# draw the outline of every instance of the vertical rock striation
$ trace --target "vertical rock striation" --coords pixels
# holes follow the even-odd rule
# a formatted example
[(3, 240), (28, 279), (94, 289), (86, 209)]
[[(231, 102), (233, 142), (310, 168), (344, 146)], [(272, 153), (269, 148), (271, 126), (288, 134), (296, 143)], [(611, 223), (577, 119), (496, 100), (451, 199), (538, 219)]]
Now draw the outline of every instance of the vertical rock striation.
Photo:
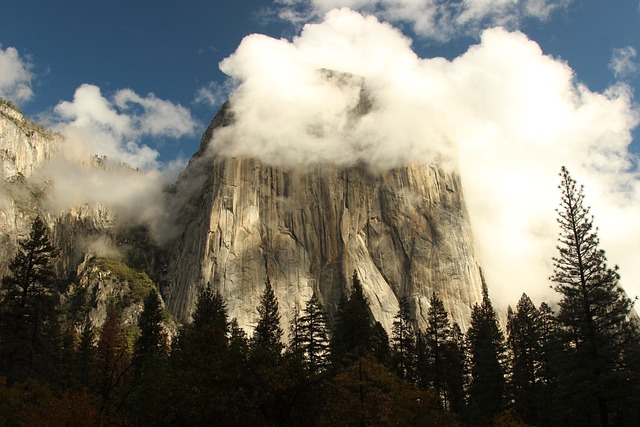
[(429, 298), (436, 291), (453, 317), (466, 330), (472, 305), (480, 300), (480, 276), (458, 173), (435, 166), (412, 166), (382, 171), (368, 169), (364, 165), (342, 168), (326, 163), (303, 169), (270, 166), (252, 158), (215, 156), (207, 152), (207, 145), (216, 129), (229, 123), (229, 115), (224, 106), (204, 134), (201, 147), (174, 188), (174, 199), (181, 207), (178, 224), (183, 231), (170, 251), (165, 297), (169, 307), (182, 322), (189, 319), (196, 303), (198, 287), (209, 283), (221, 292), (227, 303), (230, 315), (250, 331), (257, 321), (256, 309), (268, 275), (278, 298), (285, 328), (296, 306), (302, 308), (314, 290), (331, 316), (335, 315), (340, 298), (351, 287), (351, 276), (355, 270), (360, 278), (373, 315), (389, 332), (401, 297), (409, 296), (419, 327), (425, 327)]

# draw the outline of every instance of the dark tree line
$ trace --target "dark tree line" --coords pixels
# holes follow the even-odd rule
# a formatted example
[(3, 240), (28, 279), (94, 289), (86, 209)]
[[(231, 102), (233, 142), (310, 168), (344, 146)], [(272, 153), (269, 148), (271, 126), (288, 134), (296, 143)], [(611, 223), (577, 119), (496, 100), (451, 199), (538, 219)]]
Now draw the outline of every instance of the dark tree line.
[(257, 310), (256, 325), (250, 337), (228, 314), (224, 300), (210, 285), (200, 290), (192, 322), (182, 326), (171, 341), (163, 324), (164, 315), (160, 298), (155, 290), (146, 297), (135, 335), (124, 325), (117, 304), (109, 304), (105, 323), (96, 331), (88, 323), (76, 329), (61, 315), (59, 283), (51, 266), (58, 252), (50, 244), (44, 222), (38, 217), (11, 264), (11, 274), (2, 280), (0, 307), (0, 424), (95, 425), (400, 425), (498, 425), (583, 426), (636, 425), (640, 417), (640, 336), (632, 302), (620, 288), (617, 267), (608, 267), (581, 189), (563, 168), (561, 175), (561, 202), (558, 212), (560, 235), (552, 282), (561, 299), (555, 311), (544, 302), (537, 306), (524, 293), (514, 309), (509, 308), (504, 329), (492, 305), (487, 284), (482, 279), (482, 301), (474, 306), (467, 332), (451, 321), (441, 297), (431, 294), (425, 329), (419, 329), (412, 315), (411, 295), (401, 298), (390, 336), (374, 318), (358, 275), (354, 272), (350, 287), (340, 302), (334, 323), (330, 325), (316, 293), (293, 316), (286, 341), (276, 296), (268, 278)]

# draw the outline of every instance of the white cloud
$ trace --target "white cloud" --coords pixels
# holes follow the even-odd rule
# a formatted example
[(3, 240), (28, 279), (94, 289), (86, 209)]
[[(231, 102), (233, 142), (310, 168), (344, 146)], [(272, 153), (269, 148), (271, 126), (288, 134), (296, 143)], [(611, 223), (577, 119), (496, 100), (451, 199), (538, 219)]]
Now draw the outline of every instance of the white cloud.
[(233, 88), (232, 81), (226, 80), (223, 84), (213, 80), (206, 85), (201, 87), (197, 90), (193, 101), (198, 104), (203, 104), (210, 107), (220, 107), (229, 97), (229, 95)]
[(164, 201), (163, 188), (177, 176), (176, 168), (184, 165), (184, 161), (180, 160), (163, 165), (158, 162), (159, 151), (141, 142), (143, 138), (176, 138), (194, 134), (197, 125), (190, 112), (182, 106), (158, 98), (152, 94), (141, 96), (129, 89), (118, 90), (112, 97), (105, 97), (97, 86), (83, 85), (76, 90), (72, 101), (64, 101), (59, 103), (48, 118), (49, 125), (63, 134), (65, 138), (58, 156), (50, 161), (41, 173), (53, 184), (50, 201), (54, 209), (61, 211), (87, 203), (102, 205), (114, 210), (124, 223), (148, 225), (159, 242), (168, 237), (170, 223)]
[(612, 54), (612, 58), (609, 67), (617, 79), (624, 79), (635, 75), (638, 71), (638, 65), (636, 61), (637, 53), (635, 48), (631, 46), (626, 46), (626, 47), (614, 49)]
[(443, 0), (377, 0), (373, 1), (357, 0), (275, 0), (280, 18), (299, 24), (321, 17), (331, 9), (344, 7), (375, 15), (383, 19), (393, 22), (410, 24), (415, 32), (419, 35), (439, 40), (446, 40), (462, 33), (476, 33), (482, 28), (499, 25), (511, 28), (517, 28), (523, 19), (536, 19), (544, 21), (557, 9), (566, 7), (572, 0), (463, 0), (459, 1)]
[[(420, 58), (410, 49), (411, 42), (392, 26), (347, 9), (329, 11), (323, 23), (306, 25), (299, 36), (290, 41), (259, 35), (247, 36), (233, 55), (221, 62), (221, 69), (239, 84), (231, 97), (236, 123), (218, 132), (210, 146), (220, 152), (260, 157), (268, 163), (296, 165), (320, 161), (342, 164), (362, 161), (385, 168), (416, 162), (427, 163), (440, 156), (452, 156), (459, 165), (476, 240), (493, 297), (499, 305), (515, 304), (523, 290), (538, 302), (553, 297), (550, 290), (551, 257), (555, 255), (557, 228), (554, 214), (560, 197), (557, 191), (559, 167), (566, 165), (578, 181), (586, 186), (587, 202), (592, 205), (610, 261), (621, 265), (623, 283), (631, 295), (640, 295), (640, 266), (633, 260), (640, 237), (640, 176), (629, 169), (635, 162), (628, 150), (638, 118), (628, 86), (613, 86), (603, 93), (593, 92), (578, 82), (568, 64), (544, 54), (538, 45), (523, 34), (496, 28), (483, 32), (480, 42), (452, 61), (441, 58)], [(371, 101), (371, 110), (361, 118), (351, 113), (359, 100), (361, 85)], [(339, 84), (318, 70), (325, 68), (352, 74)]]
[(49, 118), (50, 125), (65, 135), (70, 151), (80, 156), (96, 155), (105, 156), (112, 160), (119, 161), (135, 168), (151, 168), (158, 167), (158, 151), (140, 142), (141, 138), (149, 136), (159, 138), (177, 138), (195, 133), (196, 122), (185, 107), (158, 98), (153, 94), (142, 97), (129, 89), (118, 90), (110, 100), (103, 96), (98, 86), (84, 84), (76, 90), (73, 101), (62, 101), (54, 109), (53, 117)]
[(28, 59), (21, 57), (19, 53), (15, 48), (11, 47), (4, 49), (0, 46), (0, 97), (16, 102), (20, 102), (27, 101), (32, 98), (33, 94), (31, 86), (33, 75), (31, 71), (32, 65)]

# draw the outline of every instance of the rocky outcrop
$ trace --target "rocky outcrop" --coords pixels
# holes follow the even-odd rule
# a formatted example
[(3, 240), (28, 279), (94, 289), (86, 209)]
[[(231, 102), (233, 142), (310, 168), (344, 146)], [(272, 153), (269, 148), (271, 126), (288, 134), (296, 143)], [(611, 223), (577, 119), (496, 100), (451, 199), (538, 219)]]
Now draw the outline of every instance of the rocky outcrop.
[(402, 295), (409, 297), (419, 326), (425, 327), (429, 298), (435, 292), (442, 298), (449, 313), (464, 329), (468, 324), (472, 305), (480, 300), (481, 283), (458, 173), (434, 165), (414, 166), (382, 171), (369, 169), (363, 165), (345, 168), (323, 163), (304, 170), (270, 166), (255, 159), (211, 155), (205, 147), (216, 129), (230, 122), (224, 107), (205, 133), (200, 151), (192, 160), (176, 185), (174, 196), (182, 207), (178, 222), (183, 232), (172, 248), (168, 270), (169, 286), (164, 290), (168, 306), (181, 321), (189, 320), (195, 306), (198, 287), (209, 283), (221, 292), (227, 303), (229, 314), (250, 331), (257, 320), (256, 308), (268, 276), (278, 299), (285, 329), (296, 306), (302, 308), (314, 290), (330, 315), (334, 315), (341, 296), (349, 290), (354, 270), (360, 278), (373, 315), (389, 332)]
[(62, 139), (60, 135), (48, 131), (32, 123), (9, 104), (0, 99), (0, 173), (2, 180), (0, 180), (0, 275), (4, 275), (7, 270), (8, 261), (15, 251), (17, 239), (23, 237), (29, 227), (35, 213), (39, 209), (43, 194), (46, 190), (44, 183), (33, 183), (28, 181), (31, 175), (43, 165), (56, 151)]
[(18, 176), (27, 178), (55, 153), (62, 139), (61, 135), (49, 131), (31, 122), (19, 112), (6, 103), (0, 100), (0, 139), (2, 143), (0, 147), (0, 171), (4, 180), (10, 180)]

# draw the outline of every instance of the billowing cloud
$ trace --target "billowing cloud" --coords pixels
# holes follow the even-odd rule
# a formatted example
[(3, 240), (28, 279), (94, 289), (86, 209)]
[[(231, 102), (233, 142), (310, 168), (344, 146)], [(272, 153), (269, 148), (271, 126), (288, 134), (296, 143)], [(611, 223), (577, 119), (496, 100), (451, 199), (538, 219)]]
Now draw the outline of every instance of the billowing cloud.
[(497, 304), (515, 304), (523, 290), (538, 302), (554, 298), (548, 279), (558, 231), (554, 212), (560, 201), (558, 172), (564, 164), (584, 186), (611, 263), (620, 263), (624, 285), (632, 296), (640, 293), (640, 267), (634, 260), (640, 235), (640, 182), (634, 159), (628, 150), (638, 118), (629, 89), (624, 85), (613, 86), (601, 94), (581, 85), (567, 63), (544, 54), (538, 45), (521, 33), (498, 28), (484, 31), (479, 43), (455, 59), (421, 58), (411, 50), (411, 41), (390, 25), (347, 9), (331, 10), (320, 24), (309, 24), (291, 41), (259, 35), (246, 36), (234, 54), (221, 62), (221, 69), (238, 84), (231, 97), (236, 123), (217, 134), (210, 145), (213, 150), (258, 157), (272, 164), (298, 165), (321, 161), (341, 164), (363, 162), (381, 168), (449, 159), (459, 167), (481, 261)]
[(33, 75), (31, 71), (32, 65), (28, 59), (20, 56), (19, 52), (15, 48), (11, 47), (4, 49), (0, 46), (0, 97), (10, 101), (19, 102), (28, 101), (34, 95), (31, 86)]
[(609, 67), (613, 72), (615, 77), (619, 79), (624, 79), (635, 75), (638, 71), (638, 65), (636, 61), (637, 53), (635, 48), (631, 46), (626, 46), (626, 47), (614, 49), (612, 54), (612, 58)]
[(516, 29), (524, 19), (536, 19), (544, 21), (549, 18), (552, 12), (569, 4), (572, 0), (464, 0), (460, 1), (444, 0), (378, 0), (374, 1), (356, 0), (275, 0), (280, 18), (297, 23), (305, 23), (322, 16), (327, 12), (335, 8), (345, 7), (365, 13), (369, 13), (391, 22), (410, 24), (416, 34), (438, 40), (446, 40), (464, 33), (477, 34), (479, 28), (498, 25)]
[(152, 94), (142, 97), (129, 89), (118, 90), (110, 100), (103, 96), (98, 86), (84, 84), (76, 90), (73, 100), (60, 102), (54, 109), (54, 114), (49, 120), (52, 127), (65, 135), (69, 146), (79, 155), (85, 158), (87, 154), (105, 156), (109, 159), (125, 163), (131, 167), (149, 169), (157, 166), (158, 151), (140, 142), (143, 137), (174, 138), (195, 134), (196, 122), (185, 107), (158, 98)]
[(158, 151), (141, 142), (144, 137), (163, 138), (176, 138), (194, 134), (197, 123), (185, 107), (158, 98), (152, 94), (141, 96), (129, 89), (118, 90), (112, 97), (106, 98), (97, 86), (83, 85), (76, 90), (73, 100), (60, 102), (48, 118), (48, 124), (65, 136), (58, 156), (50, 161), (41, 173), (52, 182), (51, 202), (56, 210), (64, 210), (87, 203), (104, 205), (112, 209), (128, 223), (146, 224), (150, 226), (160, 240), (163, 236), (160, 231), (166, 232), (167, 214), (164, 204), (163, 188), (176, 176), (176, 165), (184, 166), (184, 161), (177, 161), (164, 166), (158, 162)]

